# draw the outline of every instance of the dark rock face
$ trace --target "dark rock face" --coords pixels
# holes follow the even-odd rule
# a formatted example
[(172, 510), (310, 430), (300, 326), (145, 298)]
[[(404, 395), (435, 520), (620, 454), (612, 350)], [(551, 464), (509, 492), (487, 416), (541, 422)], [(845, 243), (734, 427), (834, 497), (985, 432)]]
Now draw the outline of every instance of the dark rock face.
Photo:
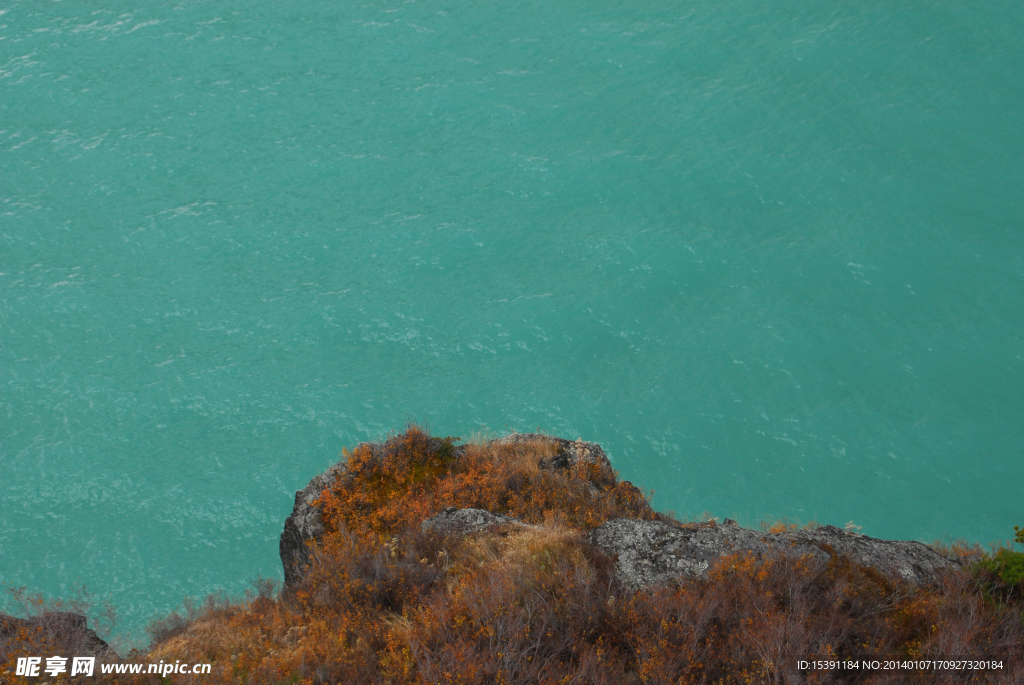
[(463, 536), (482, 531), (497, 531), (519, 528), (534, 528), (514, 518), (480, 509), (458, 509), (451, 507), (423, 521), (420, 528), (425, 532), (432, 532), (447, 536)]
[(590, 532), (589, 541), (607, 554), (617, 557), (616, 572), (621, 582), (635, 589), (672, 582), (685, 577), (705, 576), (710, 565), (720, 557), (739, 552), (750, 552), (758, 557), (776, 551), (826, 560), (833, 554), (844, 555), (861, 565), (873, 567), (888, 575), (920, 585), (934, 583), (943, 570), (955, 567), (957, 563), (938, 554), (919, 542), (882, 540), (846, 532), (834, 526), (772, 534), (741, 528), (735, 525), (695, 524), (678, 526), (659, 521), (615, 519)]
[[(279, 553), (284, 569), (285, 587), (290, 587), (297, 583), (309, 560), (308, 541), (318, 539), (325, 532), (319, 512), (313, 504), (320, 494), (338, 478), (344, 478), (346, 473), (345, 461), (340, 461), (323, 473), (315, 477), (301, 490), (297, 491), (292, 513), (286, 520), (279, 544)], [(580, 440), (573, 441), (532, 433), (527, 434), (513, 433), (491, 442), (502, 445), (530, 444), (540, 441), (550, 441), (556, 444), (555, 455), (546, 463), (542, 461), (541, 467), (559, 469), (568, 468), (581, 461), (585, 463), (595, 463), (610, 472), (612, 467), (607, 456), (599, 445)], [(376, 454), (383, 454), (388, 444), (365, 443), (356, 448), (367, 446)], [(441, 439), (431, 438), (440, 446)], [(465, 448), (457, 447), (456, 455)]]
[(70, 612), (46, 612), (27, 619), (17, 618), (0, 612), (0, 654), (8, 653), (17, 648), (19, 643), (26, 638), (35, 644), (40, 635), (46, 638), (49, 643), (67, 651), (68, 655), (81, 656), (95, 656), (110, 659), (116, 659), (117, 655), (104, 640), (99, 637), (94, 630), (88, 628), (86, 616)]
[(323, 491), (339, 477), (343, 477), (346, 470), (344, 462), (338, 462), (322, 474), (315, 476), (303, 489), (296, 492), (295, 501), (292, 512), (285, 522), (279, 545), (279, 553), (284, 569), (284, 587), (292, 586), (299, 580), (302, 570), (308, 565), (309, 555), (308, 540), (316, 539), (323, 534), (324, 528), (319, 512), (313, 504)]

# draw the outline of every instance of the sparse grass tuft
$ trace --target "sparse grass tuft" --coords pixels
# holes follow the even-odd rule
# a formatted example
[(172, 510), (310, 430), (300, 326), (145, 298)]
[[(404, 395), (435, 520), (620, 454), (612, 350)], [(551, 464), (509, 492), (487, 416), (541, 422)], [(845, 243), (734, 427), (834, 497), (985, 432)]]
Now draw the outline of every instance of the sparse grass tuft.
[(985, 551), (979, 543), (970, 543), (963, 539), (950, 539), (944, 538), (933, 542), (928, 546), (941, 555), (964, 564), (969, 564), (983, 559), (986, 555)]

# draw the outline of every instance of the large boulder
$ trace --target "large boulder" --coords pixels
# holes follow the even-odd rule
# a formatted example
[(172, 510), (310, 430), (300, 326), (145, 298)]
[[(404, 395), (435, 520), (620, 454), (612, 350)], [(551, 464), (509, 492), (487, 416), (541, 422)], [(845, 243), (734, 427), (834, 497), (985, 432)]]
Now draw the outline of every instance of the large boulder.
[(673, 582), (683, 578), (705, 576), (710, 566), (719, 558), (733, 553), (751, 553), (759, 558), (773, 551), (783, 552), (826, 560), (835, 555), (842, 555), (861, 565), (872, 567), (890, 576), (920, 585), (934, 583), (942, 571), (957, 566), (957, 562), (945, 558), (919, 542), (882, 540), (847, 532), (833, 526), (776, 533), (769, 533), (713, 523), (673, 525), (662, 521), (616, 519), (607, 522), (590, 533), (589, 542), (616, 559), (616, 573), (621, 582), (635, 589)]

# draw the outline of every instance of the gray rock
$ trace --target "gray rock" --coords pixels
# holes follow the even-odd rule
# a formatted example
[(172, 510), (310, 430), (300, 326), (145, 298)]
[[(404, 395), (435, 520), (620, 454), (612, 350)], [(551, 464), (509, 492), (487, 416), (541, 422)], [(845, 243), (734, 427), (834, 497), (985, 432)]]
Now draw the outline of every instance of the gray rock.
[(635, 589), (673, 582), (686, 577), (705, 577), (709, 568), (719, 557), (738, 552), (750, 552), (759, 558), (772, 551), (786, 552), (799, 556), (808, 555), (825, 561), (834, 554), (843, 555), (862, 565), (873, 567), (887, 575), (920, 585), (935, 583), (941, 572), (959, 565), (918, 542), (881, 540), (846, 532), (833, 526), (772, 534), (741, 528), (734, 524), (718, 526), (713, 523), (673, 525), (660, 521), (615, 519), (590, 532), (589, 541), (604, 552), (617, 558), (616, 573), (622, 583)]
[(485, 510), (472, 508), (458, 509), (452, 507), (424, 520), (420, 528), (425, 532), (432, 532), (449, 536), (463, 536), (482, 531), (494, 531), (512, 528), (534, 528), (518, 520), (502, 514), (495, 514)]

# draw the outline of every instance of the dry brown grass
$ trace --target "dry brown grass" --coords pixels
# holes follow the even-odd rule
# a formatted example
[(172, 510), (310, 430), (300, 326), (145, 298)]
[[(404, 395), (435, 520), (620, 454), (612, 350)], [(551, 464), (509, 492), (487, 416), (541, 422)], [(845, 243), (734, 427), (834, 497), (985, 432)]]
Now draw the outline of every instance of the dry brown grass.
[(541, 463), (556, 456), (558, 452), (558, 444), (555, 440), (542, 437), (526, 444), (502, 445), (494, 443), (477, 445), (473, 444), (467, 445), (467, 455), (468, 459), (490, 462), (493, 468), (535, 477), (539, 472)]

